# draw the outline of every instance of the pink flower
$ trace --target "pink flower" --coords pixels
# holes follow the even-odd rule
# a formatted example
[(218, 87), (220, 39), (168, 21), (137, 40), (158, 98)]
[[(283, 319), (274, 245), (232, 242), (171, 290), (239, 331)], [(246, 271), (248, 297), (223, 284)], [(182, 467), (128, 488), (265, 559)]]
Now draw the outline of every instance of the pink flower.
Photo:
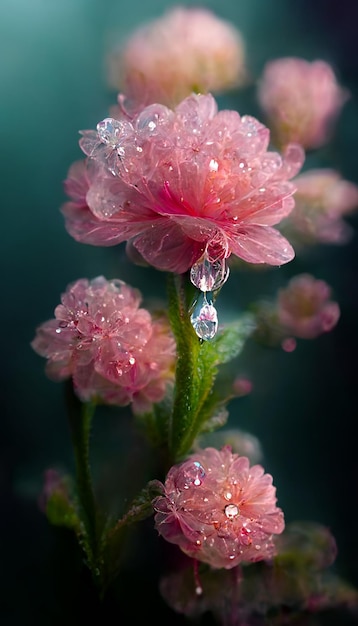
[(163, 496), (159, 496), (153, 501), (156, 529), (166, 540), (179, 546), (184, 553), (215, 568), (232, 568), (241, 562), (249, 562), (271, 559), (275, 553), (272, 535), (281, 533), (284, 528), (284, 517), (281, 509), (276, 506), (276, 490), (272, 483), (272, 476), (264, 473), (264, 469), (259, 465), (255, 465), (250, 468), (248, 459), (232, 453), (230, 446), (225, 446), (219, 451), (210, 447), (192, 454), (186, 461), (171, 468), (166, 478)]
[(109, 81), (117, 90), (125, 92), (134, 101), (146, 104), (157, 102), (173, 106), (192, 93), (222, 92), (241, 85), (246, 77), (244, 44), (240, 32), (230, 23), (220, 19), (206, 8), (174, 7), (166, 12), (163, 16), (146, 24), (135, 31), (119, 49), (109, 57)]
[(332, 68), (329, 64), (321, 60), (310, 62), (300, 58), (288, 58), (277, 59), (266, 64), (263, 74), (258, 86), (258, 100), (269, 121), (276, 144), (283, 146), (290, 142), (297, 142), (307, 149), (317, 148), (327, 143), (331, 136), (333, 127), (342, 107), (349, 97), (348, 91), (339, 86)]
[(70, 171), (67, 188), (73, 199), (63, 207), (68, 232), (78, 240), (95, 245), (113, 245), (126, 241), (128, 251), (160, 270), (183, 273), (203, 258), (212, 264), (233, 254), (248, 262), (278, 265), (291, 261), (295, 253), (287, 241), (273, 226), (289, 214), (294, 205), (293, 194), (296, 188), (289, 180), (302, 167), (303, 155), (300, 146), (290, 145), (283, 158), (278, 153), (268, 151), (269, 130), (252, 117), (239, 115), (236, 111), (219, 111), (211, 94), (188, 97), (173, 111), (162, 105), (150, 105), (132, 119), (124, 115), (118, 120), (108, 118), (97, 125), (97, 131), (84, 131), (80, 144), (87, 157), (87, 169), (80, 172), (83, 190), (87, 189), (86, 196), (74, 197), (75, 175)]
[(341, 218), (358, 208), (358, 187), (354, 184), (343, 179), (338, 172), (330, 169), (313, 169), (302, 174), (295, 179), (297, 190), (295, 194), (295, 207), (287, 219), (288, 226), (292, 228), (307, 242), (337, 243), (338, 244), (345, 243), (351, 235), (351, 227)]
[(138, 413), (150, 410), (151, 404), (161, 400), (173, 379), (175, 352), (175, 345), (166, 320), (161, 318), (153, 319), (148, 311), (139, 307), (141, 300), (140, 292), (118, 280), (107, 281), (102, 276), (90, 281), (82, 279), (70, 285), (62, 296), (61, 303), (55, 310), (55, 318), (44, 323), (38, 329), (31, 345), (38, 354), (47, 358), (46, 374), (56, 382), (72, 377), (75, 390), (83, 402), (93, 399), (109, 404), (124, 406), (132, 402), (133, 411)]
[(279, 291), (278, 298), (278, 315), (279, 321), (286, 332), (300, 338), (312, 339), (325, 332), (329, 332), (338, 322), (340, 315), (339, 305), (335, 302), (330, 300), (331, 293), (331, 289), (325, 281), (316, 279), (312, 276), (308, 274), (301, 274), (291, 279), (287, 287)]
[(39, 507), (42, 512), (46, 513), (48, 504), (51, 498), (55, 497), (63, 501), (64, 503), (69, 504), (69, 489), (68, 480), (56, 469), (51, 468), (45, 471), (43, 488), (38, 500)]

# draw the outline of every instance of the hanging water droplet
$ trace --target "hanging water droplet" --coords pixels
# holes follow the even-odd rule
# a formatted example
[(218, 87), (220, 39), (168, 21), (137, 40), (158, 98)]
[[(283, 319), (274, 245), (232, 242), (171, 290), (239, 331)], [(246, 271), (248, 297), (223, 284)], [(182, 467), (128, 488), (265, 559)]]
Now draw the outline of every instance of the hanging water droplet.
[(191, 267), (190, 274), (190, 279), (193, 285), (204, 292), (214, 291), (220, 288), (226, 281), (229, 275), (229, 268), (226, 266), (225, 259), (219, 259), (211, 263), (205, 255), (200, 260)]
[(209, 299), (209, 294), (201, 293), (200, 294), (193, 307), (190, 319), (192, 325), (198, 337), (203, 340), (208, 340), (213, 338), (216, 334), (218, 327), (218, 319), (217, 312), (214, 306), (213, 307), (211, 296)]
[(204, 467), (197, 461), (184, 463), (175, 481), (176, 487), (180, 490), (188, 489), (193, 486), (200, 486), (205, 478), (206, 474)]

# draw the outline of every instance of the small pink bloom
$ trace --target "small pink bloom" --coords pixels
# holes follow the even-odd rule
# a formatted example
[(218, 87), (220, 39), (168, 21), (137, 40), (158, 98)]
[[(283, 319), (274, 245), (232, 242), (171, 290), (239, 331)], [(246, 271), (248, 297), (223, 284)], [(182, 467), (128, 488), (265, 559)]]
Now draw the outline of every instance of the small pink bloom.
[(222, 92), (241, 85), (246, 77), (244, 44), (241, 34), (232, 24), (220, 19), (206, 8), (174, 7), (166, 12), (162, 17), (148, 23), (136, 30), (120, 48), (109, 57), (109, 81), (117, 90), (125, 92), (130, 99), (146, 104), (157, 102), (173, 106), (192, 93)]
[(329, 169), (312, 169), (298, 176), (294, 181), (297, 187), (295, 195), (295, 207), (287, 219), (288, 224), (308, 242), (337, 243), (345, 243), (351, 235), (351, 227), (341, 218), (358, 208), (358, 187), (354, 184), (343, 179), (337, 171)]
[[(209, 95), (188, 97), (173, 111), (162, 105), (150, 105), (132, 119), (124, 115), (120, 120), (108, 118), (98, 124), (97, 131), (84, 131), (80, 145), (88, 156), (86, 172), (80, 172), (87, 191), (80, 203), (73, 195), (73, 182), (66, 183), (73, 200), (62, 207), (68, 231), (78, 240), (95, 245), (113, 245), (126, 241), (133, 259), (133, 251), (148, 263), (161, 270), (183, 273), (204, 257), (212, 264), (233, 254), (248, 262), (280, 265), (291, 260), (295, 254), (287, 240), (273, 227), (293, 210), (295, 185), (289, 181), (300, 169), (304, 157), (301, 147), (291, 144), (282, 158), (278, 153), (268, 151), (269, 130), (252, 117), (239, 115), (236, 111), (218, 111), (214, 98)], [(74, 177), (70, 171), (69, 181)]]
[(293, 278), (285, 289), (280, 290), (278, 296), (278, 315), (280, 323), (286, 332), (300, 338), (312, 339), (325, 332), (332, 330), (339, 320), (340, 314), (339, 305), (335, 302), (330, 300), (331, 293), (331, 289), (325, 281), (316, 279), (312, 276), (307, 274), (301, 274)]
[(247, 395), (251, 393), (253, 388), (253, 384), (252, 381), (246, 378), (242, 377), (238, 377), (234, 380), (233, 385), (233, 391), (237, 397), (241, 397)]
[(62, 296), (61, 303), (55, 310), (55, 318), (44, 323), (38, 329), (31, 345), (38, 354), (47, 358), (46, 373), (52, 380), (59, 381), (72, 377), (75, 391), (82, 400), (98, 399), (104, 403), (123, 406), (132, 403), (133, 410), (138, 413), (150, 410), (151, 404), (161, 400), (173, 379), (175, 352), (175, 345), (167, 321), (161, 318), (153, 319), (148, 311), (139, 307), (141, 300), (140, 292), (118, 280), (107, 281), (102, 276), (90, 281), (82, 279), (70, 285)]
[(69, 503), (68, 484), (68, 480), (55, 469), (51, 468), (45, 471), (43, 489), (38, 500), (39, 507), (42, 512), (46, 513), (48, 503), (53, 496), (63, 499), (67, 503)]
[(276, 554), (272, 535), (281, 533), (284, 528), (284, 517), (281, 509), (276, 506), (276, 490), (272, 483), (272, 476), (264, 473), (264, 469), (259, 465), (250, 466), (248, 458), (232, 453), (230, 446), (225, 446), (219, 451), (210, 447), (192, 454), (186, 461), (171, 468), (166, 478), (163, 496), (159, 496), (153, 501), (156, 529), (166, 540), (179, 546), (184, 553), (215, 568), (231, 569), (241, 562), (250, 562), (270, 559)]
[(332, 68), (329, 64), (321, 60), (310, 62), (300, 58), (286, 57), (277, 59), (266, 64), (258, 88), (258, 100), (267, 117), (275, 140), (277, 144), (283, 146), (290, 142), (297, 142), (307, 149), (317, 148), (327, 143), (331, 136), (333, 126), (340, 112), (342, 107), (349, 97), (348, 91), (339, 86)]

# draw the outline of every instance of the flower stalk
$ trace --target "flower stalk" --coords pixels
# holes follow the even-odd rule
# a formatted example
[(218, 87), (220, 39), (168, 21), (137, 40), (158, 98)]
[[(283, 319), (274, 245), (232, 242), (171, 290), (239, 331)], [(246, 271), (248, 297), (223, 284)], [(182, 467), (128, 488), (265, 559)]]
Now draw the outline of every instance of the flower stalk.
[(75, 465), (75, 475), (82, 535), (80, 542), (85, 553), (87, 564), (91, 572), (96, 586), (101, 587), (102, 572), (101, 545), (101, 528), (100, 515), (96, 501), (93, 486), (90, 465), (90, 438), (91, 428), (96, 406), (95, 401), (84, 403), (80, 402), (75, 396), (72, 389), (67, 385), (67, 395), (68, 415)]

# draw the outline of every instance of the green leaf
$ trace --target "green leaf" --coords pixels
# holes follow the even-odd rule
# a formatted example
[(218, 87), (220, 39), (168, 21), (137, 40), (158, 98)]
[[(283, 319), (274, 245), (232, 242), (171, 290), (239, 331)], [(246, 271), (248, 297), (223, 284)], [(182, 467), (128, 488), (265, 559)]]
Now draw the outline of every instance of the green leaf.
[(123, 547), (126, 541), (128, 531), (133, 524), (144, 520), (152, 516), (154, 513), (152, 502), (155, 497), (162, 494), (163, 486), (159, 481), (154, 480), (149, 482), (146, 486), (132, 502), (129, 507), (125, 515), (117, 521), (113, 526), (109, 527), (106, 534), (103, 539), (103, 561), (105, 569), (104, 576), (106, 589), (111, 584), (118, 574), (122, 557)]

